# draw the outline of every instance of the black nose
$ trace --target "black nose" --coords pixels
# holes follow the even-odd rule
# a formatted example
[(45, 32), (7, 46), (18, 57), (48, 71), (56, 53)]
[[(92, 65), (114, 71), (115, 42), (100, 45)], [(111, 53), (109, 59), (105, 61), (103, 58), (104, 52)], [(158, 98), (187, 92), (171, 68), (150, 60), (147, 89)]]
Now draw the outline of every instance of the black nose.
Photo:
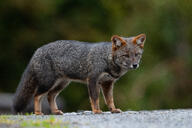
[(137, 68), (137, 64), (133, 64), (133, 68), (136, 69)]

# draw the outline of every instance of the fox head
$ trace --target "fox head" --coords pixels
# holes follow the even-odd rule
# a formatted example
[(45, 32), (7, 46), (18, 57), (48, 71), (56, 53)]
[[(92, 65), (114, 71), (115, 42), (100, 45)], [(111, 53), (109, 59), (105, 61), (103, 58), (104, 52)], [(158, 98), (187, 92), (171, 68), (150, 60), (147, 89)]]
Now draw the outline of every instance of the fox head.
[(143, 51), (144, 45), (146, 39), (146, 35), (145, 34), (141, 34), (139, 35), (134, 37), (124, 38), (126, 37), (121, 37), (117, 35), (112, 36), (111, 41), (112, 39), (112, 55), (114, 63), (121, 67), (125, 69), (135, 69), (139, 67), (139, 63), (141, 59)]

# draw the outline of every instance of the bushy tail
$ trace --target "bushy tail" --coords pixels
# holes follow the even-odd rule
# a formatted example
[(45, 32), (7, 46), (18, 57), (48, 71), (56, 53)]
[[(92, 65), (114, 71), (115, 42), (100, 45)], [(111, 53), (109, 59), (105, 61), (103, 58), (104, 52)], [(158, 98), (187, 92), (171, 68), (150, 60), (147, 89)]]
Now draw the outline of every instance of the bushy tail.
[(13, 99), (13, 105), (12, 109), (14, 113), (22, 113), (22, 111), (26, 108), (33, 96), (35, 92), (36, 88), (35, 79), (33, 74), (30, 70), (29, 65), (24, 72), (22, 76), (21, 80), (16, 91), (15, 95)]

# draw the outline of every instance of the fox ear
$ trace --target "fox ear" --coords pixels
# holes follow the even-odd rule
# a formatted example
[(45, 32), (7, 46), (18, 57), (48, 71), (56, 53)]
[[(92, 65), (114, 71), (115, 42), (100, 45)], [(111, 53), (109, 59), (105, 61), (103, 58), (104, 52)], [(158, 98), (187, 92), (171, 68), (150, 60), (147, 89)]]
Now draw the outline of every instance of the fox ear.
[(117, 35), (113, 35), (111, 38), (112, 44), (112, 50), (115, 51), (122, 47), (123, 46), (127, 45), (126, 44), (126, 41), (121, 38), (121, 37)]
[(132, 42), (137, 45), (141, 47), (142, 49), (144, 46), (144, 44), (146, 39), (146, 35), (145, 34), (141, 34), (133, 38)]

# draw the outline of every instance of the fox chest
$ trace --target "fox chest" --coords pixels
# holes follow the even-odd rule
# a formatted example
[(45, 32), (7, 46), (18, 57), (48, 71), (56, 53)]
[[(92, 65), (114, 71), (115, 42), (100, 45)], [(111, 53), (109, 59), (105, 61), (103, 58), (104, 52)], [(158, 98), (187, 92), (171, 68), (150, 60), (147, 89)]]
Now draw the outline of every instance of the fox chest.
[(116, 81), (116, 79), (108, 73), (105, 72), (103, 73), (99, 76), (97, 84), (103, 85), (103, 84), (107, 85), (106, 84), (114, 83), (112, 82)]

